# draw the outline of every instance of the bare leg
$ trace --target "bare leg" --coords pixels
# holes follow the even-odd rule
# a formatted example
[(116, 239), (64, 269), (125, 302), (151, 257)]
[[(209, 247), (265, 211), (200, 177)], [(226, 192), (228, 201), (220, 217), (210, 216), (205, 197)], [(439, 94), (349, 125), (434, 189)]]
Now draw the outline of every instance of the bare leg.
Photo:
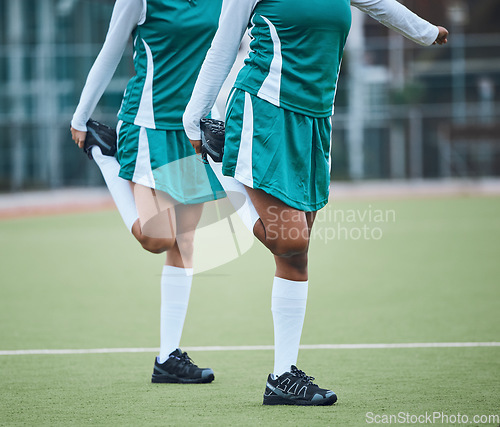
[(193, 264), (193, 244), (195, 231), (201, 217), (203, 209), (203, 204), (197, 204), (193, 205), (175, 205), (175, 212), (177, 220), (177, 227), (176, 240), (174, 245), (171, 249), (167, 251), (167, 256), (166, 265), (184, 268), (192, 268)]
[(175, 209), (176, 202), (168, 194), (137, 184), (131, 183), (139, 216), (139, 218), (132, 227), (132, 233), (145, 249), (153, 253), (159, 253), (167, 251), (174, 247), (175, 243), (176, 224)]
[(276, 266), (275, 276), (273, 282), (271, 310), (273, 314), (275, 350), (274, 374), (278, 376), (289, 370), (292, 365), (296, 365), (303, 324), (305, 316), (308, 290), (308, 252), (311, 229), (316, 216), (316, 212), (305, 212), (292, 208), (274, 197), (260, 190), (248, 189), (249, 195), (261, 219), (254, 225), (254, 234), (274, 255)]
[(308, 279), (307, 268), (307, 255), (309, 244), (310, 233), (316, 214), (315, 212), (305, 212), (290, 207), (280, 200), (266, 193), (262, 190), (246, 188), (260, 218), (254, 225), (254, 235), (275, 255), (276, 269), (276, 276), (289, 280), (304, 281)]
[[(293, 255), (289, 257), (275, 256), (276, 271), (275, 276), (278, 277), (296, 281), (308, 281), (308, 252), (306, 252), (301, 254)], [(316, 212), (305, 212), (308, 226), (308, 238), (310, 236), (313, 223), (316, 216)]]

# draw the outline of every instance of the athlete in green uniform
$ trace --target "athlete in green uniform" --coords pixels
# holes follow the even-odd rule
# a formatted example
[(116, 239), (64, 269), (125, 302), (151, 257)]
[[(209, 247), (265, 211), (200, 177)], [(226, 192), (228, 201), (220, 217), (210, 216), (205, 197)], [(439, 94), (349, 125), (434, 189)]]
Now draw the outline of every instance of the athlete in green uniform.
[(351, 21), (350, 5), (355, 6), (391, 28), (420, 44), (445, 43), (448, 32), (425, 21), (394, 0), (224, 0), (219, 28), (203, 65), (192, 96), (183, 118), (185, 130), (196, 150), (200, 147), (200, 119), (205, 116), (213, 104), (225, 78), (232, 66), (242, 37), (247, 28), (252, 39), (249, 54), (240, 72), (228, 101), (226, 112), (226, 137), (222, 169), (218, 163), (210, 163), (227, 191), (240, 191), (255, 205), (250, 218), (243, 219), (248, 227), (274, 255), (276, 266), (272, 295), (272, 306), (275, 342), (275, 361), (273, 373), (268, 376), (263, 403), (269, 405), (283, 404), (296, 405), (330, 405), (338, 399), (334, 392), (315, 385), (310, 377), (296, 367), (300, 339), (305, 312), (308, 284), (308, 250), (310, 234), (317, 210), (327, 203), (329, 190), (331, 118), (339, 69)]
[[(116, 0), (106, 40), (90, 72), (78, 106), (72, 120), (71, 130), (74, 141), (91, 155), (98, 165), (127, 227), (146, 250), (155, 253), (167, 252), (161, 283), (161, 327), (160, 354), (155, 360), (152, 382), (171, 382), (194, 383), (210, 382), (215, 378), (212, 369), (199, 369), (179, 347), (192, 281), (192, 261), (194, 232), (202, 211), (202, 202), (225, 195), (212, 171), (197, 159), (193, 148), (183, 132), (182, 115), (191, 93), (202, 62), (217, 28), (222, 0)], [(127, 86), (119, 113), (117, 158), (103, 155), (99, 146), (85, 147), (86, 124), (113, 75), (127, 45), (131, 34), (133, 39), (135, 75)]]

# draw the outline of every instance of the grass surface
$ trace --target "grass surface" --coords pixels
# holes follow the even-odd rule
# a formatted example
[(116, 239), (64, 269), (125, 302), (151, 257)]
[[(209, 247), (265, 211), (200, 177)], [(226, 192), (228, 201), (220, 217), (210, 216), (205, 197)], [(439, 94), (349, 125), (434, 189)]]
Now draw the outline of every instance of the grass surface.
[[(272, 368), (272, 351), (194, 352), (190, 354), (199, 365), (212, 367), (216, 373), (215, 383), (201, 386), (153, 385), (149, 382), (154, 354), (0, 356), (0, 425), (276, 425), (365, 425), (367, 412), (382, 414), (441, 412), (448, 414), (500, 414), (500, 348), (480, 348), (351, 350), (302, 350), (298, 366), (317, 378), (318, 384), (331, 387), (339, 394), (339, 403), (329, 408), (262, 407), (261, 400), (267, 374)], [(451, 198), (447, 199), (340, 202), (330, 204), (317, 222), (310, 253), (310, 282), (308, 306), (302, 344), (500, 341), (499, 284), (500, 198)], [(115, 211), (1, 221), (0, 350), (121, 347), (158, 347), (159, 330), (159, 279), (164, 258), (145, 253), (126, 231)], [(257, 242), (240, 259), (195, 276), (182, 346), (273, 344), (270, 302), (274, 260)], [(356, 238), (365, 226), (370, 239)], [(389, 217), (378, 222), (381, 213)]]

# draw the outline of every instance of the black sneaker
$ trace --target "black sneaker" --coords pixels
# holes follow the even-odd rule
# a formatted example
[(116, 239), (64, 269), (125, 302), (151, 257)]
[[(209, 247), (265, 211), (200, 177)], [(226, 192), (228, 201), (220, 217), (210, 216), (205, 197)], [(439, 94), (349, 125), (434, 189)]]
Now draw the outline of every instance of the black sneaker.
[(203, 369), (194, 364), (186, 352), (182, 352), (179, 348), (172, 352), (164, 363), (160, 364), (155, 357), (154, 370), (152, 376), (152, 383), (211, 383), (214, 379), (214, 374), (212, 369), (207, 368)]
[(96, 146), (100, 148), (103, 155), (110, 156), (114, 156), (117, 150), (117, 135), (115, 129), (91, 119), (86, 123), (87, 129), (87, 133), (83, 149), (90, 159), (93, 159), (91, 152), (92, 148)]
[(312, 382), (315, 377), (310, 377), (293, 365), (292, 364), (290, 372), (286, 372), (277, 378), (270, 374), (268, 378), (263, 400), (263, 405), (293, 405), (320, 406), (333, 405), (337, 400), (337, 396), (333, 391), (321, 388)]
[(202, 133), (201, 152), (203, 160), (207, 163), (207, 155), (210, 155), (214, 162), (218, 163), (222, 162), (224, 152), (225, 130), (224, 122), (217, 120), (204, 118), (200, 120), (200, 125)]

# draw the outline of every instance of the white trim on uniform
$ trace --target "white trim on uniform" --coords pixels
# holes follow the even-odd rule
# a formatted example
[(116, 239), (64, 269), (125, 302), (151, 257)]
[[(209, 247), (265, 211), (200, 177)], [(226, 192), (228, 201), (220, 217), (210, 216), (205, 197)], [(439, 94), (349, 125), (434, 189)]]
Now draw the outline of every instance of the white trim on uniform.
[(155, 189), (155, 182), (151, 166), (150, 152), (149, 147), (149, 143), (146, 128), (142, 127), (141, 126), (139, 136), (138, 149), (134, 173), (132, 179), (132, 181), (138, 184), (151, 188)]
[(151, 50), (146, 41), (142, 40), (145, 48), (147, 59), (147, 72), (140, 103), (134, 122), (135, 125), (147, 127), (152, 129), (156, 129), (154, 117), (153, 100), (153, 90), (154, 68), (154, 63)]
[(262, 16), (262, 17), (268, 25), (270, 30), (270, 34), (273, 42), (273, 58), (271, 62), (268, 76), (265, 79), (256, 97), (258, 97), (271, 103), (279, 107), (280, 103), (281, 79), (282, 75), (282, 60), (281, 41), (274, 25), (266, 17)]
[(329, 139), (329, 156), (328, 158), (329, 172), (331, 175), (332, 165), (332, 143), (333, 121), (333, 114), (330, 118), (331, 127)]
[(227, 114), (229, 105), (231, 105), (232, 98), (233, 98), (236, 92), (235, 88), (233, 87), (229, 94), (228, 98), (225, 105), (225, 117)]
[(252, 157), (253, 147), (253, 134), (254, 130), (253, 109), (252, 100), (250, 94), (244, 91), (245, 97), (243, 120), (241, 138), (236, 165), (234, 178), (243, 184), (253, 189), (253, 161)]
[(119, 139), (120, 132), (123, 122), (122, 120), (119, 120), (116, 127), (117, 143), (117, 149), (119, 145)]
[[(137, 49), (134, 49), (132, 60), (133, 59), (134, 61), (137, 55)], [(138, 37), (136, 36), (133, 41), (134, 47), (136, 46), (138, 39)]]

